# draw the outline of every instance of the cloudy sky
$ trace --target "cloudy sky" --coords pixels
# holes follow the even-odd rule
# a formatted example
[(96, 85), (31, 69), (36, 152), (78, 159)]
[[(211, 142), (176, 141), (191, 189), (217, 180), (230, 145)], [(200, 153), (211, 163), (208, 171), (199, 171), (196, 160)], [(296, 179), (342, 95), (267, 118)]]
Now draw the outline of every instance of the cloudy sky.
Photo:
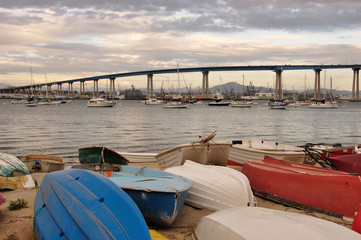
[[(183, 67), (198, 67), (240, 65), (321, 64), (361, 64), (361, 0), (228, 0), (101, 0), (0, 0), (0, 83), (18, 86), (31, 83), (30, 66), (36, 83), (56, 81), (113, 73), (170, 68)], [(243, 79), (247, 82), (252, 81), (255, 86), (274, 84), (275, 72), (210, 72), (210, 86), (231, 81), (236, 81), (242, 84)], [(314, 71), (283, 71), (283, 78), (287, 89), (304, 87), (306, 78), (308, 87), (313, 86)], [(339, 89), (351, 90), (352, 70), (329, 70), (326, 75), (327, 80), (332, 75), (333, 86)], [(137, 87), (146, 87), (146, 76), (126, 79), (117, 79), (117, 83), (121, 88), (128, 87), (133, 83)], [(193, 88), (201, 87), (202, 77), (201, 72), (182, 76)], [(160, 88), (161, 81), (172, 82), (178, 78), (173, 75), (155, 75), (155, 88)]]

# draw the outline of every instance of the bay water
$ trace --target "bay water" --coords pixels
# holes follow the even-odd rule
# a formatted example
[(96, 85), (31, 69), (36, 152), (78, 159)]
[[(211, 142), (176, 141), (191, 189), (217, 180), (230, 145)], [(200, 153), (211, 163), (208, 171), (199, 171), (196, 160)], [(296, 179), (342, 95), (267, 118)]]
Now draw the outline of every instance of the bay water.
[(165, 108), (161, 105), (147, 105), (135, 101), (125, 100), (119, 101), (113, 108), (90, 108), (86, 107), (87, 100), (75, 100), (68, 104), (28, 107), (23, 104), (11, 104), (11, 100), (3, 98), (0, 102), (0, 151), (17, 156), (32, 154), (51, 154), (61, 156), (70, 161), (77, 161), (78, 153), (78, 148), (89, 146), (104, 146), (120, 152), (159, 152), (178, 145), (197, 141), (217, 130), (217, 134), (213, 141), (234, 140), (239, 140), (247, 138), (254, 138), (273, 141), (298, 146), (309, 142), (314, 143), (340, 143), (345, 146), (361, 144), (361, 103), (347, 101), (340, 103), (338, 109), (312, 109), (303, 106), (284, 110), (275, 110), (261, 105), (265, 102), (259, 101), (251, 108), (219, 107), (204, 105), (192, 105), (185, 109), (173, 109)]

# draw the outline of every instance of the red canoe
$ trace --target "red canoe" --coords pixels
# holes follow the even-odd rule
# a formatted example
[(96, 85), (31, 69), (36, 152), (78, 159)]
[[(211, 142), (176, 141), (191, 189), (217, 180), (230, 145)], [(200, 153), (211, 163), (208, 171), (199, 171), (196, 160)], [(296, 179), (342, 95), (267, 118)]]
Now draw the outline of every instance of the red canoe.
[(343, 155), (335, 157), (333, 157), (329, 159), (332, 164), (339, 170), (349, 173), (356, 173), (361, 175), (361, 154), (346, 154), (348, 155)]
[(332, 216), (354, 218), (358, 208), (361, 203), (361, 180), (360, 176), (351, 175), (345, 172), (321, 168), (293, 162), (285, 160), (277, 160), (266, 156), (262, 162), (249, 161), (244, 164), (242, 171), (248, 178), (255, 194), (293, 207), (301, 208), (324, 213)]

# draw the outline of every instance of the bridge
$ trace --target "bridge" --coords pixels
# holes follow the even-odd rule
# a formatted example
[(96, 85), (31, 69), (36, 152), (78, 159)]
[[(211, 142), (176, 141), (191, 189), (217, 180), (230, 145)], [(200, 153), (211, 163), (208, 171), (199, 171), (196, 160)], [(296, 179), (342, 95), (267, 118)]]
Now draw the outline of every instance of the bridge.
[(361, 65), (359, 64), (354, 64), (350, 65), (270, 65), (248, 66), (229, 66), (207, 67), (181, 68), (154, 70), (129, 72), (111, 74), (89, 77), (47, 83), (43, 83), (13, 87), (14, 93), (19, 92), (27, 92), (38, 89), (40, 92), (42, 87), (47, 87), (47, 90), (51, 90), (51, 85), (57, 85), (58, 91), (62, 91), (62, 84), (68, 84), (68, 93), (73, 92), (73, 83), (80, 83), (80, 97), (85, 93), (85, 82), (92, 81), (94, 85), (93, 92), (94, 96), (98, 95), (98, 81), (102, 79), (110, 79), (110, 87), (109, 92), (111, 96), (115, 96), (115, 79), (118, 78), (138, 76), (147, 76), (147, 97), (150, 97), (154, 95), (153, 90), (153, 75), (160, 74), (179, 73), (202, 72), (202, 98), (208, 98), (209, 94), (209, 82), (208, 78), (209, 72), (222, 71), (272, 71), (276, 73), (275, 96), (275, 100), (283, 98), (282, 91), (282, 72), (292, 70), (312, 70), (315, 72), (314, 91), (314, 99), (321, 99), (320, 76), (320, 71), (328, 69), (350, 69), (353, 71), (352, 88), (352, 95), (351, 100), (356, 101), (361, 100), (359, 97), (359, 72)]

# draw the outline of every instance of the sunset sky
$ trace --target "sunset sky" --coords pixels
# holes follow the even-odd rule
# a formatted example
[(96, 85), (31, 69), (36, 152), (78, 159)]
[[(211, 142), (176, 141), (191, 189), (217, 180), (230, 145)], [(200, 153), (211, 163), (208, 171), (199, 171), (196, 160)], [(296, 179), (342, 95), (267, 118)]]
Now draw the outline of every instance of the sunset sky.
[[(195, 1), (151, 0), (60, 0), (0, 0), (0, 83), (15, 86), (31, 84), (30, 66), (36, 83), (49, 82), (114, 73), (172, 68), (194, 67), (250, 65), (316, 64), (361, 64), (361, 2), (357, 0), (320, 0), (316, 1), (304, 0), (256, 0), (199, 0)], [(211, 86), (226, 82), (235, 81), (241, 84), (244, 78), (246, 82), (252, 81), (255, 86), (270, 86), (274, 84), (275, 72), (211, 72), (209, 76)], [(284, 88), (303, 89), (307, 79), (307, 87), (313, 87), (314, 71), (283, 71)], [(352, 70), (332, 70), (326, 72), (326, 78), (333, 77), (333, 88), (351, 90)], [(124, 89), (133, 83), (137, 88), (146, 86), (146, 76), (133, 78), (117, 79), (117, 85)], [(155, 88), (159, 88), (162, 82), (167, 86), (176, 83), (178, 77), (174, 74), (154, 76)], [(182, 74), (182, 78), (193, 88), (201, 87), (202, 73)]]

